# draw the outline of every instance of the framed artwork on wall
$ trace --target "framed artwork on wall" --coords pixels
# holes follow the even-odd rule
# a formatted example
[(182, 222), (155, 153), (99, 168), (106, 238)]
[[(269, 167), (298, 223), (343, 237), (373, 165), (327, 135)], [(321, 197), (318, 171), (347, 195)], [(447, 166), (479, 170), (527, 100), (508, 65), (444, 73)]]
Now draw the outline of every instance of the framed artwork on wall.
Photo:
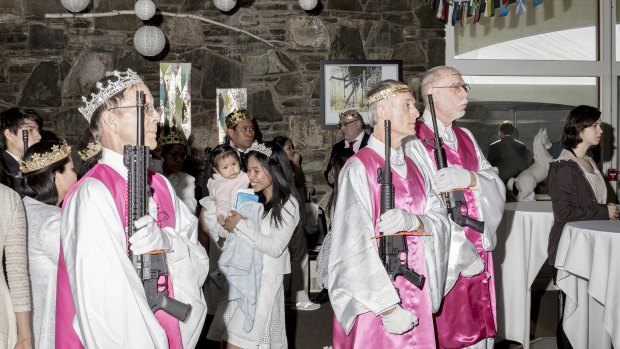
[(329, 129), (338, 129), (339, 113), (351, 109), (355, 109), (362, 115), (364, 122), (368, 125), (368, 107), (366, 94), (377, 83), (386, 79), (402, 80), (402, 61), (398, 60), (325, 60), (320, 62), (321, 96), (321, 118), (323, 127)]

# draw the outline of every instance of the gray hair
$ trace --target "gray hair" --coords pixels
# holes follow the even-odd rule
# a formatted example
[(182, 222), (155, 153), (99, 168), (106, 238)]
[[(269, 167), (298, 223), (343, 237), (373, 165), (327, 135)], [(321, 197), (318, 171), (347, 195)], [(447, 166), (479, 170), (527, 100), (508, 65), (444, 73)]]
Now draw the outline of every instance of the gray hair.
[(434, 83), (447, 75), (457, 75), (461, 76), (461, 73), (455, 68), (448, 66), (437, 66), (428, 70), (423, 76), (421, 82), (421, 92), (425, 107), (428, 107), (428, 92), (430, 88), (434, 86)]
[[(369, 105), (368, 110), (368, 117), (370, 126), (373, 127), (376, 125), (378, 117), (378, 110), (380, 106), (387, 105), (391, 105), (391, 98), (388, 97), (380, 100)], [(400, 86), (408, 86), (403, 82), (389, 79), (378, 82), (367, 94), (367, 98), (368, 97), (372, 96), (384, 90)]]

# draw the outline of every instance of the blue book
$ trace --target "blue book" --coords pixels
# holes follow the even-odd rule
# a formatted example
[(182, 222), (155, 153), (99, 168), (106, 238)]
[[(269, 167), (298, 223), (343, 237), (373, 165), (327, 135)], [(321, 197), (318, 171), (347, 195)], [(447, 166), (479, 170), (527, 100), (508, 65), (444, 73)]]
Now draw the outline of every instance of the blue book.
[(256, 202), (260, 201), (258, 195), (247, 193), (249, 192), (239, 191), (237, 194), (235, 205), (234, 204), (235, 209), (239, 207), (243, 202), (254, 201), (252, 202)]

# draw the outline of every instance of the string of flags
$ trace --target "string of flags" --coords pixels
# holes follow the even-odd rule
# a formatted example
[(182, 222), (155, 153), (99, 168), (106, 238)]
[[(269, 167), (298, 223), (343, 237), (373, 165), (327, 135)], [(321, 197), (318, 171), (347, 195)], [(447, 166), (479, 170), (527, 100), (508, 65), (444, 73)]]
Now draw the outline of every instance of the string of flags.
[[(520, 15), (526, 11), (525, 4), (525, 0), (434, 0), (434, 10), (437, 18), (445, 24), (450, 20), (453, 26), (459, 23), (463, 26), (469, 18), (472, 23), (476, 23), (483, 17), (491, 17), (495, 15), (495, 10), (498, 9), (498, 16), (501, 17), (507, 16), (510, 11), (510, 5), (514, 3), (516, 6), (516, 14)], [(533, 8), (542, 4), (544, 0), (532, 0)], [(449, 11), (451, 6), (453, 7), (452, 12)]]

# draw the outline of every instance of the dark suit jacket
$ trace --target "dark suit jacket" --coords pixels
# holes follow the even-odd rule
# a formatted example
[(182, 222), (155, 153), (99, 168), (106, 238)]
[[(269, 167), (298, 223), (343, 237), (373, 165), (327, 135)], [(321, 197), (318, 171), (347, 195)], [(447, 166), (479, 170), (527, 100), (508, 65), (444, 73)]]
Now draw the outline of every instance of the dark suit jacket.
[[(343, 138), (342, 140), (336, 143), (332, 148), (328, 165), (325, 171), (324, 172), (324, 176), (328, 184), (333, 188), (333, 184), (329, 183), (328, 176), (329, 172), (331, 171), (332, 165), (332, 158), (334, 153), (337, 149), (341, 149), (345, 147), (345, 141)], [(367, 144), (370, 136), (371, 135), (364, 131), (364, 133), (360, 146), (359, 150), (360, 149), (364, 148)]]
[(515, 177), (521, 172), (529, 167), (529, 160), (530, 158), (529, 151), (523, 143), (510, 136), (505, 136), (490, 145), (487, 159), (491, 165), (497, 167), (499, 171), (499, 176), (505, 184), (510, 178)]
[(0, 182), (5, 185), (15, 190), (20, 184), (22, 179), (21, 173), (19, 167), (19, 163), (7, 152), (3, 150), (2, 155), (0, 162), (0, 171), (3, 173), (0, 173)]

